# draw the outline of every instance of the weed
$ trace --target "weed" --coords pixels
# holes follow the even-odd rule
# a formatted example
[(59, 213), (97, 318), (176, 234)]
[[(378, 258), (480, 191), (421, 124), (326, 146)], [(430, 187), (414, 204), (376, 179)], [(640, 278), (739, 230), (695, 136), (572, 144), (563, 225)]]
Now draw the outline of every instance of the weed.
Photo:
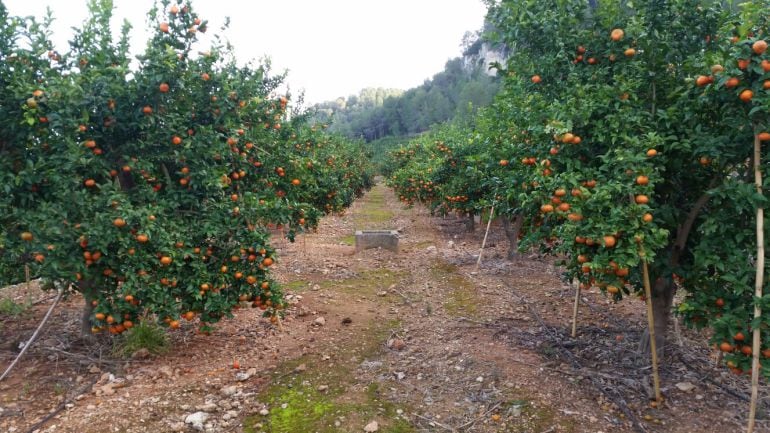
[(0, 315), (8, 316), (13, 317), (17, 317), (23, 314), (28, 311), (31, 307), (32, 303), (28, 300), (22, 303), (18, 303), (13, 301), (12, 299), (7, 298), (0, 301)]
[(150, 320), (141, 322), (122, 335), (117, 340), (113, 349), (113, 353), (117, 356), (128, 357), (140, 349), (146, 349), (152, 354), (159, 354), (165, 352), (168, 348), (169, 344), (167, 335), (165, 330), (155, 322)]

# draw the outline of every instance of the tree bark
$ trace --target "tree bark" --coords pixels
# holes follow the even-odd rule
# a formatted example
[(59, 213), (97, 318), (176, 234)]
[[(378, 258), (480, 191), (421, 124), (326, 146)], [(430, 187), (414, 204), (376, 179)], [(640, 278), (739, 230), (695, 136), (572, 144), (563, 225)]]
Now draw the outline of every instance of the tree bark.
[(507, 260), (514, 260), (518, 255), (518, 250), (519, 236), (523, 222), (523, 216), (519, 214), (514, 217), (513, 221), (506, 217), (503, 217), (502, 221), (504, 230), (509, 242), (509, 248), (507, 256)]
[[(657, 277), (652, 287), (652, 300), (653, 315), (655, 323), (654, 327), (658, 357), (663, 356), (667, 332), (670, 323), (672, 306), (677, 287), (671, 278)], [(649, 331), (645, 330), (639, 345), (639, 352), (643, 354), (650, 354), (650, 338)]]
[(469, 212), (467, 213), (466, 226), (466, 232), (471, 233), (475, 231), (475, 222), (474, 218), (475, 216), (473, 212)]

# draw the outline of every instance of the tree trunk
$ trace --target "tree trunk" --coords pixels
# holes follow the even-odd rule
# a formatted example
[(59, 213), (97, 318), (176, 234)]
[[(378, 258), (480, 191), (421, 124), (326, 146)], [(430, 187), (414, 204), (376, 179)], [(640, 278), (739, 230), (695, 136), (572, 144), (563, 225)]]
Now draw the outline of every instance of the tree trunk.
[(522, 215), (516, 215), (512, 224), (510, 219), (506, 217), (503, 217), (503, 226), (506, 236), (509, 241), (509, 248), (507, 256), (508, 261), (516, 258), (518, 254), (519, 235), (523, 224), (523, 219)]
[[(671, 313), (674, 296), (676, 292), (676, 286), (671, 278), (658, 277), (655, 281), (652, 287), (652, 299), (653, 315), (655, 323), (655, 331), (657, 352), (659, 357), (663, 356), (667, 332), (671, 317)], [(639, 345), (639, 353), (646, 355), (650, 355), (650, 340), (649, 331), (645, 330)]]
[(469, 212), (467, 213), (466, 226), (466, 232), (471, 233), (475, 231), (475, 220), (474, 218), (475, 216), (473, 212)]
[(94, 308), (91, 301), (88, 297), (84, 296), (84, 306), (81, 318), (81, 323), (80, 338), (83, 340), (89, 340), (93, 339), (93, 334), (91, 331), (91, 316), (93, 312)]

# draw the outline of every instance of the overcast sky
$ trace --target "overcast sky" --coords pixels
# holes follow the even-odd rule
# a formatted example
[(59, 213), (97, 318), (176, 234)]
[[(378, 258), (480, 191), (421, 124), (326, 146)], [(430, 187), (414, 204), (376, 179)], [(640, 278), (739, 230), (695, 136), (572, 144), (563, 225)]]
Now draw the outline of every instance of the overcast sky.
[[(195, 0), (193, 5), (201, 16), (209, 21), (211, 30), (219, 29), (228, 15), (232, 23), (226, 35), (235, 48), (237, 57), (244, 61), (269, 56), (276, 70), (289, 69), (288, 82), (294, 93), (305, 88), (306, 102), (315, 103), (355, 94), (364, 87), (409, 88), (417, 85), (441, 70), (447, 60), (460, 54), (460, 45), (465, 31), (477, 31), (482, 27), (485, 7), (480, 0), (212, 0)], [(43, 16), (46, 6), (50, 6), (56, 19), (54, 26), (54, 40), (59, 51), (65, 51), (67, 42), (71, 37), (71, 27), (79, 25), (87, 15), (86, 0), (0, 0), (5, 3), (11, 14)], [(147, 38), (146, 12), (153, 6), (153, 0), (114, 0), (116, 11), (114, 27), (118, 29), (124, 18), (132, 24), (132, 50), (135, 54), (143, 49)]]

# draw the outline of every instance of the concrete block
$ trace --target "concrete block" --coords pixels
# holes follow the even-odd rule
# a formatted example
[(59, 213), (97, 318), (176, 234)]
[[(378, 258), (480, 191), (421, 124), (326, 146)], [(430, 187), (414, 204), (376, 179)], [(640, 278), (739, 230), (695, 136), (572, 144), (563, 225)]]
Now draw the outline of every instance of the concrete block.
[(398, 232), (395, 230), (359, 230), (355, 234), (356, 253), (367, 249), (380, 247), (394, 252), (398, 252)]

